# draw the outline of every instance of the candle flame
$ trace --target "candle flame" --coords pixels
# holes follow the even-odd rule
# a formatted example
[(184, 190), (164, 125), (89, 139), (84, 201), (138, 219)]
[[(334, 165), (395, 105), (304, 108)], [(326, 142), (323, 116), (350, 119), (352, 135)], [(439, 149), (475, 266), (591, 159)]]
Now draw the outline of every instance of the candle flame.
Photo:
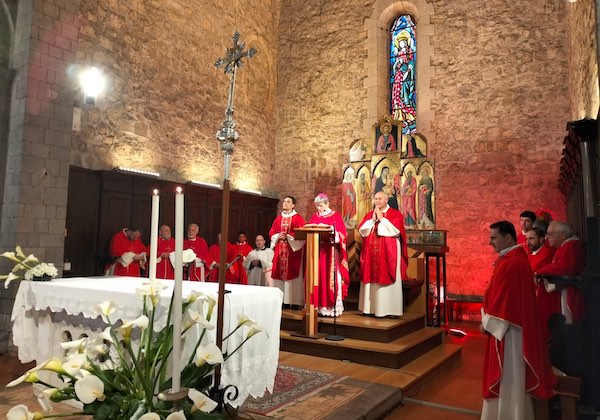
[(154, 189), (153, 192), (154, 195), (158, 195), (159, 192), (158, 189)]
[(182, 189), (179, 185), (176, 189), (176, 191), (179, 195), (180, 194), (182, 193)]

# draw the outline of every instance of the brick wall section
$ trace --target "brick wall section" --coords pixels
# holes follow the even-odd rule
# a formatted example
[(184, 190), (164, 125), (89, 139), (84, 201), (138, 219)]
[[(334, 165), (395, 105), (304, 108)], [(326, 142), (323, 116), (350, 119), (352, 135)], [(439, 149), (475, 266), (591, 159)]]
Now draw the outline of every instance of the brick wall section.
[(583, 0), (567, 4), (568, 14), (569, 54), (569, 66), (570, 72), (569, 83), (571, 103), (570, 120), (576, 120), (587, 118), (597, 118), (600, 103), (596, 29), (597, 19), (595, 15), (595, 7), (594, 0)]
[(118, 165), (158, 171), (162, 178), (182, 182), (193, 179), (208, 182), (218, 182), (222, 179), (223, 160), (215, 134), (224, 119), (230, 77), (214, 67), (216, 59), (224, 56), (235, 29), (239, 30), (242, 41), (258, 50), (258, 54), (246, 62), (238, 73), (235, 94), (235, 119), (240, 136), (235, 148), (232, 166), (232, 186), (273, 192), (273, 153), (275, 137), (275, 103), (278, 1), (195, 2), (179, 1), (131, 2), (83, 0), (81, 7), (80, 43), (77, 58), (78, 65), (93, 64), (104, 70), (109, 82), (105, 95), (98, 100), (96, 108), (86, 108), (82, 120), (82, 132), (73, 137), (71, 163), (90, 169), (112, 169)]
[[(417, 84), (419, 98), (427, 98), (425, 109), (432, 124), (419, 129), (430, 139), (429, 154), (436, 162), (438, 228), (449, 229), (448, 288), (452, 293), (483, 294), (494, 256), (488, 244), (488, 224), (502, 218), (517, 222), (521, 209), (551, 208), (559, 219), (565, 216), (564, 201), (556, 187), (558, 165), (569, 107), (565, 29), (566, 10), (562, 1), (505, 2), (500, 0), (437, 1), (429, 22), (425, 21), (432, 45), (427, 47), (430, 59), (429, 83)], [(368, 109), (380, 106), (364, 82), (369, 77), (365, 62), (371, 53), (367, 19), (385, 17), (389, 8), (430, 8), (432, 4), (415, 2), (372, 2), (373, 7), (364, 7), (364, 2), (321, 2), (312, 0), (285, 5), (281, 13), (278, 99), (280, 112), (276, 156), (279, 192), (299, 195), (301, 213), (312, 214), (314, 208), (308, 202), (320, 189), (339, 196), (342, 164), (346, 162), (346, 152), (352, 141), (365, 135), (366, 128), (374, 122), (367, 119)], [(339, 208), (339, 200), (336, 196), (333, 206)]]
[[(20, 2), (17, 21), (12, 63), (17, 73), (13, 94), (8, 150), (8, 159), (2, 215), (0, 246), (2, 250), (12, 249), (18, 244), (44, 261), (54, 262), (58, 267), (62, 268), (71, 137), (72, 100), (73, 83), (67, 74), (68, 67), (74, 60), (77, 44), (78, 22), (78, 0), (36, 0)], [(6, 337), (10, 327), (9, 316), (17, 284), (13, 284), (7, 294), (2, 293), (0, 323), (0, 353), (6, 351)]]

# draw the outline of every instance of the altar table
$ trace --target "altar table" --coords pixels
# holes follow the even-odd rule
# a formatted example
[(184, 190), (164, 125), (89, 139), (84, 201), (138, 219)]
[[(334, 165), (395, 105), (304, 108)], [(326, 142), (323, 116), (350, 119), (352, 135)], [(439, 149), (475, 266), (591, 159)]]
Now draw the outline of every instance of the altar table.
[[(137, 296), (135, 290), (149, 279), (125, 277), (86, 277), (80, 278), (57, 279), (47, 282), (21, 281), (16, 297), (11, 318), (13, 322), (13, 342), (18, 348), (19, 359), (24, 363), (35, 361), (39, 364), (52, 357), (64, 357), (64, 351), (60, 346), (61, 342), (79, 339), (83, 334), (92, 337), (103, 331), (106, 325), (95, 310), (96, 305), (108, 300), (116, 303), (116, 312), (110, 316), (111, 323), (120, 320), (133, 320), (142, 314), (142, 299)], [(257, 322), (265, 331), (255, 335), (222, 366), (221, 382), (224, 386), (232, 384), (238, 386), (239, 396), (231, 405), (238, 406), (249, 396), (262, 397), (266, 389), (272, 392), (277, 368), (279, 351), (279, 334), (281, 317), (282, 293), (279, 289), (267, 287), (227, 284), (225, 288), (231, 292), (225, 295), (223, 337), (236, 328), (239, 315), (246, 315)], [(162, 291), (160, 302), (157, 306), (155, 318), (155, 331), (162, 329), (166, 323), (174, 281), (161, 280), (167, 287)], [(217, 298), (219, 284), (183, 281), (183, 301), (193, 291), (199, 291)], [(249, 327), (243, 327), (223, 343), (223, 352), (231, 353), (243, 340), (249, 331)], [(182, 353), (183, 364), (186, 364), (201, 330), (197, 327), (184, 341)], [(205, 339), (215, 342), (216, 329), (207, 332)], [(217, 311), (215, 306), (211, 322), (216, 325)]]

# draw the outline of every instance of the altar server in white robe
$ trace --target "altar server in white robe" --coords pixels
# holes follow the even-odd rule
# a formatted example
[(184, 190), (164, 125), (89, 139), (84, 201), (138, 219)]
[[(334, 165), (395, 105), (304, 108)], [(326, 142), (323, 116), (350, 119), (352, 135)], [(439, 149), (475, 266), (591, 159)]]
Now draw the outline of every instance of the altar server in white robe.
[(265, 246), (266, 242), (264, 237), (261, 235), (257, 235), (255, 242), (257, 247), (249, 253), (244, 260), (243, 265), (248, 274), (248, 285), (272, 286), (272, 279), (271, 275), (274, 252), (273, 250)]
[(378, 317), (393, 316), (399, 316), (403, 314), (403, 302), (402, 279), (406, 277), (406, 271), (408, 264), (408, 260), (404, 226), (402, 214), (388, 205), (388, 195), (381, 191), (374, 195), (374, 210), (366, 214), (359, 226), (359, 232), (364, 239), (360, 257), (361, 263), (361, 284), (359, 296), (359, 310), (366, 314), (373, 314)]

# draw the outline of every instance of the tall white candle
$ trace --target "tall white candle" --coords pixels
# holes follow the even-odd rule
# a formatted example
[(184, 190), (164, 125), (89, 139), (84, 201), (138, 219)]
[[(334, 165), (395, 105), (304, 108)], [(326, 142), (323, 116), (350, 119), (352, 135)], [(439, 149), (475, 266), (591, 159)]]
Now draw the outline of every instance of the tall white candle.
[(181, 325), (183, 264), (182, 258), (183, 250), (183, 236), (184, 214), (184, 197), (181, 187), (177, 187), (177, 192), (175, 198), (175, 275), (173, 305), (173, 341), (172, 364), (173, 369), (172, 378), (172, 392), (176, 393), (180, 391), (181, 359)]
[(159, 198), (158, 191), (156, 188), (153, 192), (152, 201), (151, 224), (150, 247), (149, 274), (150, 281), (155, 281), (156, 279), (157, 256), (158, 234), (159, 206)]

